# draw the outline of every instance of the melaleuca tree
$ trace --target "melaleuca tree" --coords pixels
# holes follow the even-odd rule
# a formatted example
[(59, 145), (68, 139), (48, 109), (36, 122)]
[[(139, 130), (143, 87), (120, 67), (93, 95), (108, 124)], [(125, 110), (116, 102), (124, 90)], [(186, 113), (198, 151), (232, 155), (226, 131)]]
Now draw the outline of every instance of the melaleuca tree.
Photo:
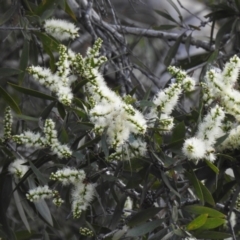
[[(50, 1), (13, 1), (2, 6), (4, 14), (0, 17), (0, 30), (9, 32), (2, 44), (2, 49), (17, 39), (20, 47), (12, 51), (10, 56), (3, 56), (10, 62), (1, 63), (0, 76), (2, 80), (0, 89), (2, 113), (2, 122), (0, 147), (0, 238), (5, 239), (194, 239), (238, 239), (240, 230), (236, 220), (239, 216), (239, 145), (240, 96), (238, 78), (240, 66), (240, 59), (235, 48), (238, 35), (240, 4), (238, 0), (214, 4), (208, 18), (198, 26), (186, 25), (179, 9), (185, 6), (169, 1), (171, 5), (179, 14), (179, 21), (174, 20), (168, 13), (157, 11), (160, 15), (178, 25), (161, 25), (160, 29), (181, 28), (186, 34), (179, 34), (150, 29), (134, 28), (122, 24), (110, 1), (102, 2), (84, 1)], [(160, 37), (174, 42), (167, 51), (164, 64), (171, 78), (163, 89), (149, 89), (138, 79), (133, 70), (137, 69), (152, 81), (161, 80), (128, 55), (135, 56), (123, 32), (148, 37)], [(185, 44), (188, 54), (190, 46), (201, 47), (205, 52), (179, 60), (175, 55), (181, 43)], [(212, 24), (212, 30), (209, 34), (209, 42), (197, 40), (191, 36), (194, 31), (200, 31), (207, 24)], [(109, 11), (110, 20), (105, 21), (103, 8)], [(197, 77), (192, 77), (193, 72), (201, 67), (201, 74)], [(213, 33), (215, 24), (220, 25), (217, 34)], [(193, 105), (192, 98), (198, 99)]]

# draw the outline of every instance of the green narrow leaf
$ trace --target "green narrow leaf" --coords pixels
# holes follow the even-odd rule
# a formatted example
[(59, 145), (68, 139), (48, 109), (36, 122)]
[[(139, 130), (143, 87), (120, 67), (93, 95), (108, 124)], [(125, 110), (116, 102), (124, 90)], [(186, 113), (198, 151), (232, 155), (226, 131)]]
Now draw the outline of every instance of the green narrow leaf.
[(230, 20), (229, 20), (221, 26), (221, 27), (218, 31), (217, 36), (216, 34), (215, 44), (215, 48), (218, 49), (219, 49), (223, 38), (225, 34), (230, 32), (232, 28), (233, 24), (233, 22), (236, 20), (231, 18)]
[(200, 186), (204, 197), (205, 202), (209, 203), (210, 205), (215, 206), (215, 202), (212, 196), (212, 195), (208, 189), (203, 183), (199, 181)]
[(219, 170), (213, 163), (208, 160), (205, 159), (206, 164), (217, 174), (219, 174)]
[(101, 136), (97, 136), (97, 137), (83, 145), (76, 150), (80, 150), (92, 145), (93, 144), (99, 142), (101, 140)]
[(27, 39), (24, 39), (23, 49), (21, 55), (19, 66), (19, 68), (22, 72), (23, 73), (19, 74), (18, 81), (20, 84), (21, 85), (25, 75), (26, 69), (28, 65), (29, 53), (29, 43)]
[(51, 102), (42, 112), (41, 115), (40, 115), (43, 120), (47, 119), (53, 108), (56, 104), (56, 101)]
[(194, 230), (199, 228), (204, 225), (207, 219), (208, 215), (209, 214), (203, 214), (199, 216), (192, 221), (187, 225), (187, 230)]
[(123, 195), (119, 200), (114, 212), (110, 223), (110, 229), (116, 229), (117, 224), (118, 226), (119, 220), (121, 218), (124, 206), (126, 200), (126, 196)]
[(33, 96), (34, 97), (43, 99), (48, 100), (55, 100), (57, 99), (49, 95), (39, 92), (38, 91), (26, 88), (13, 84), (9, 82), (8, 83), (9, 85), (19, 92), (23, 93), (27, 95)]
[(169, 66), (171, 63), (173, 57), (176, 56), (179, 46), (182, 40), (183, 36), (186, 33), (183, 33), (183, 34), (179, 36), (175, 43), (172, 45), (168, 51), (168, 52), (164, 60), (164, 64), (167, 66)]
[[(19, 195), (18, 192), (19, 191), (14, 191), (13, 194), (15, 202), (17, 209), (22, 221), (23, 222), (25, 226), (29, 233), (30, 231), (31, 233), (31, 230), (26, 216), (23, 208), (22, 203), (21, 205), (22, 200)], [(12, 181), (12, 188), (14, 189), (16, 187), (14, 181)]]
[(177, 125), (175, 126), (173, 130), (171, 142), (175, 142), (179, 140), (181, 140), (185, 138), (185, 125), (183, 121), (181, 122)]
[(65, 119), (66, 114), (65, 109), (62, 103), (58, 102), (57, 105), (58, 110), (59, 114), (63, 120), (64, 119)]
[(197, 238), (200, 239), (219, 239), (217, 240), (222, 239), (227, 239), (232, 237), (232, 235), (224, 232), (214, 231), (205, 231), (203, 232), (202, 232), (196, 235)]
[(51, 50), (52, 49), (47, 46), (49, 45), (43, 44), (44, 51), (49, 55), (50, 61), (49, 59), (50, 67), (51, 71), (54, 72), (55, 72), (56, 67), (55, 63), (55, 59), (53, 54)]
[(46, 185), (48, 183), (48, 179), (44, 176), (43, 175), (38, 169), (32, 162), (31, 160), (28, 160), (29, 165), (35, 175), (39, 181), (40, 182), (44, 185)]
[(189, 54), (190, 46), (191, 46), (192, 32), (187, 36), (185, 44), (185, 46), (187, 54), (188, 60), (190, 63), (191, 61), (191, 59)]
[(204, 203), (204, 199), (203, 195), (199, 181), (196, 176), (194, 172), (186, 172), (186, 175), (189, 180), (190, 181), (197, 196), (200, 200), (203, 205)]
[(159, 25), (161, 26), (156, 26), (152, 28), (155, 30), (168, 30), (173, 29), (179, 26), (175, 25)]
[(148, 233), (152, 231), (161, 225), (165, 220), (163, 219), (159, 220), (156, 220), (149, 222), (143, 224), (133, 228), (129, 230), (128, 231), (126, 235), (128, 237), (136, 237), (143, 236)]
[[(34, 202), (34, 204), (37, 210), (41, 216), (46, 222), (47, 223), (51, 226), (53, 226), (53, 221), (51, 213), (45, 201), (46, 200), (41, 200), (37, 202)], [(30, 189), (32, 189), (36, 188), (36, 185), (34, 181), (29, 179), (28, 177), (28, 181)]]
[(105, 155), (106, 158), (108, 158), (109, 154), (109, 148), (107, 142), (107, 137), (105, 131), (102, 135), (101, 140), (101, 146)]
[(171, 5), (175, 10), (178, 14), (179, 16), (179, 18), (182, 22), (183, 19), (180, 11), (177, 6), (172, 0), (168, 0), (168, 3), (171, 4)]
[(212, 52), (207, 61), (207, 63), (211, 63), (215, 61), (217, 59), (218, 55), (218, 51), (216, 48), (216, 50)]
[(4, 13), (0, 15), (0, 25), (2, 25), (10, 19), (15, 12), (17, 8), (17, 3), (16, 5), (12, 4), (10, 8)]
[(161, 176), (163, 181), (169, 189), (171, 191), (177, 196), (180, 198), (181, 198), (180, 194), (173, 188), (168, 179), (166, 175), (162, 170), (161, 172)]
[(76, 23), (77, 21), (76, 17), (74, 13), (68, 4), (67, 0), (65, 0), (65, 11)]
[(186, 206), (182, 209), (185, 211), (195, 214), (207, 214), (210, 216), (208, 217), (221, 218), (227, 218), (225, 217), (227, 216), (222, 213), (214, 209), (207, 207), (205, 207), (197, 205), (189, 205), (191, 206)]
[(43, 45), (48, 46), (48, 48), (52, 51), (58, 51), (59, 42), (57, 40), (50, 36), (44, 33), (40, 32), (34, 32), (34, 33), (41, 41)]
[(240, 0), (235, 0), (235, 3), (238, 9), (239, 12), (240, 10)]
[(155, 12), (163, 17), (168, 20), (174, 22), (178, 24), (178, 22), (167, 13), (159, 10), (155, 10)]
[(148, 220), (156, 215), (161, 209), (162, 208), (148, 208), (148, 209), (141, 211), (137, 213), (129, 220), (128, 225), (128, 226), (132, 227), (140, 224), (147, 221)]
[(3, 78), (11, 76), (17, 75), (21, 73), (21, 70), (17, 69), (9, 68), (0, 68), (0, 78)]
[(21, 114), (21, 111), (17, 104), (11, 96), (1, 87), (0, 88), (0, 96), (2, 96), (2, 97), (6, 102), (16, 113)]
[(213, 229), (222, 225), (226, 223), (226, 220), (225, 219), (217, 218), (208, 218), (204, 224), (204, 226), (203, 224), (200, 228), (201, 230), (204, 229)]

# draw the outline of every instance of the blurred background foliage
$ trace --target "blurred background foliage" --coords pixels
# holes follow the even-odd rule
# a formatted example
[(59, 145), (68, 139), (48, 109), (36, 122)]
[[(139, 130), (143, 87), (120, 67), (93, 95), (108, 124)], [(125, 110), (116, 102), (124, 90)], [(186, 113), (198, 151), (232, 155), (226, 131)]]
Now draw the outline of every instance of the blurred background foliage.
[[(240, 215), (239, 203), (240, 181), (239, 151), (231, 152), (219, 156), (216, 165), (206, 161), (201, 161), (196, 165), (183, 158), (181, 151), (183, 141), (190, 131), (196, 129), (197, 123), (208, 110), (203, 108), (198, 90), (187, 96), (182, 97), (173, 115), (175, 119), (175, 128), (170, 135), (162, 135), (157, 129), (153, 129), (146, 134), (148, 153), (146, 157), (130, 159), (123, 162), (116, 161), (108, 162), (105, 157), (113, 150), (106, 147), (106, 136), (94, 136), (91, 131), (94, 126), (89, 122), (83, 88), (86, 81), (80, 78), (72, 87), (75, 94), (74, 104), (68, 108), (64, 106), (45, 88), (32, 79), (26, 72), (26, 68), (31, 65), (38, 65), (48, 67), (54, 72), (58, 56), (57, 49), (59, 42), (44, 32), (42, 25), (45, 20), (51, 18), (67, 19), (80, 27), (80, 37), (71, 42), (64, 42), (68, 47), (84, 56), (88, 47), (98, 38), (104, 39), (101, 54), (108, 58), (108, 62), (102, 66), (101, 71), (109, 86), (124, 97), (127, 93), (132, 96), (134, 107), (146, 111), (153, 94), (173, 81), (165, 69), (171, 64), (181, 67), (201, 82), (207, 70), (213, 67), (222, 69), (226, 61), (235, 54), (239, 55), (239, 27), (240, 0), (218, 1), (200, 1), (152, 0), (146, 1), (134, 0), (0, 0), (0, 106), (2, 110), (9, 105), (14, 113), (14, 134), (19, 134), (25, 130), (41, 131), (44, 119), (51, 118), (56, 122), (59, 140), (63, 143), (68, 143), (74, 153), (70, 159), (59, 160), (56, 155), (50, 155), (49, 149), (34, 150), (5, 143), (0, 145), (0, 238), (5, 239), (73, 239), (183, 239), (191, 236), (200, 239), (239, 239), (240, 224), (236, 224)], [(78, 220), (74, 220), (70, 214), (69, 189), (48, 180), (50, 173), (64, 166), (70, 166), (85, 170), (89, 181), (97, 184), (97, 194), (90, 208)], [(59, 210), (51, 202), (43, 201), (38, 204), (33, 204), (27, 201), (25, 195), (29, 188), (46, 183), (58, 190), (66, 203)], [(16, 182), (8, 172), (6, 167), (20, 154), (29, 160), (30, 169), (20, 181)], [(86, 227), (92, 231), (93, 237), (81, 235), (80, 227)], [(125, 209), (125, 202), (128, 196), (133, 200), (133, 208), (129, 210)], [(1, 110), (1, 122), (4, 114)]]

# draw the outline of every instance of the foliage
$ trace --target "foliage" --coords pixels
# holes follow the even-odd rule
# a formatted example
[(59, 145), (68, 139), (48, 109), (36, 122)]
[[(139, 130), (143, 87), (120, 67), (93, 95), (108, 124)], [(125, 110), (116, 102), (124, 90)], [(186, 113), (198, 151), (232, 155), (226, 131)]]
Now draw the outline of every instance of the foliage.
[[(165, 24), (148, 29), (127, 27), (116, 13), (110, 0), (103, 2), (81, 0), (77, 1), (56, 0), (38, 1), (25, 0), (3, 3), (0, 19), (0, 31), (8, 31), (1, 48), (9, 46), (15, 41), (19, 41), (19, 49), (13, 48), (1, 63), (0, 72), (1, 84), (0, 88), (1, 106), (5, 110), (1, 117), (2, 125), (0, 147), (0, 238), (5, 239), (174, 239), (222, 239), (239, 237), (240, 226), (236, 222), (239, 215), (240, 170), (239, 159), (239, 130), (240, 110), (238, 39), (240, 1), (212, 1), (211, 11), (199, 25), (186, 24), (181, 12), (184, 8), (179, 1), (167, 1), (178, 16), (179, 20), (165, 11), (156, 9), (155, 14), (167, 20)], [(174, 42), (165, 52), (161, 63), (171, 76), (164, 89), (158, 90), (156, 82), (162, 80), (144, 66), (144, 61), (134, 60), (134, 48), (139, 39), (125, 37), (124, 33), (148, 37), (160, 37)], [(208, 42), (194, 39), (194, 33), (202, 30), (205, 25), (211, 25)], [(147, 90), (147, 84), (139, 80), (135, 70), (146, 76), (155, 86)], [(183, 43), (188, 56), (180, 59), (176, 56)], [(205, 51), (192, 55), (189, 49), (194, 45)], [(198, 68), (201, 72), (197, 78), (191, 76)], [(105, 9), (110, 19), (105, 19)], [(216, 24), (219, 29), (214, 33)], [(229, 175), (229, 168), (234, 173)]]

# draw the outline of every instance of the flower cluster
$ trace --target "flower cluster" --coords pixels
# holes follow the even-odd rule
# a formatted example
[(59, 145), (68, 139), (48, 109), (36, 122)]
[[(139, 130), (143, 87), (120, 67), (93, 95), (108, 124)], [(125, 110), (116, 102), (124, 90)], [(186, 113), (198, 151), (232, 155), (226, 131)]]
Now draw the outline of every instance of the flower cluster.
[(205, 116), (204, 120), (199, 125), (198, 130), (195, 136), (184, 141), (183, 150), (184, 155), (190, 159), (197, 161), (200, 159), (205, 158), (211, 161), (215, 161), (216, 157), (214, 153), (215, 151), (213, 147), (215, 143), (217, 138), (221, 137), (224, 134), (221, 128), (222, 122), (225, 116), (225, 114), (223, 110), (220, 106), (216, 105), (215, 107), (211, 109), (209, 113)]
[(79, 33), (79, 28), (78, 28), (73, 24), (69, 22), (64, 20), (54, 19), (48, 19), (50, 20), (46, 20), (44, 24), (44, 28), (47, 33), (57, 39), (61, 41), (70, 39), (74, 39), (79, 36), (78, 31)]
[(106, 57), (99, 57), (99, 51), (101, 46), (102, 40), (98, 39), (93, 46), (94, 47), (88, 49), (86, 57), (84, 58), (78, 53), (72, 63), (73, 68), (76, 73), (89, 80), (86, 86), (89, 102), (91, 106), (91, 110), (89, 112), (91, 122), (93, 122), (95, 126), (95, 132), (101, 134), (105, 131), (109, 145), (116, 149), (121, 149), (128, 140), (131, 134), (140, 135), (144, 134), (147, 128), (146, 121), (143, 115), (136, 109), (135, 109), (129, 104), (123, 101), (124, 100), (108, 87), (98, 69), (101, 64), (106, 61)]
[(172, 83), (169, 87), (160, 92), (154, 97), (153, 102), (155, 106), (150, 110), (146, 117), (150, 122), (150, 126), (152, 126), (155, 121), (155, 118), (159, 120), (158, 124), (158, 128), (163, 132), (168, 132), (173, 128), (174, 124), (173, 117), (170, 116), (173, 110), (177, 104), (180, 96), (183, 91), (190, 92), (194, 90), (195, 88), (195, 82), (192, 78), (188, 76), (186, 72), (179, 69), (175, 67), (172, 66), (168, 68), (169, 72), (175, 77), (176, 77), (176, 83)]
[(57, 206), (62, 206), (60, 205), (64, 202), (61, 198), (58, 192), (59, 191), (49, 189), (49, 188), (46, 184), (44, 187), (40, 186), (36, 188), (29, 190), (29, 191), (26, 195), (27, 199), (32, 202), (36, 202), (40, 200), (45, 199), (53, 198), (53, 203)]
[(53, 173), (51, 173), (50, 178), (51, 180), (58, 181), (62, 182), (63, 185), (75, 184), (80, 181), (83, 181), (86, 177), (85, 172), (82, 170), (73, 169), (69, 168), (64, 168), (66, 169), (58, 170), (57, 172)]
[[(226, 113), (232, 115), (239, 123), (240, 119), (240, 92), (235, 89), (235, 85), (238, 77), (238, 73), (240, 69), (240, 60), (235, 54), (224, 67), (223, 71), (213, 68), (206, 73), (205, 82), (202, 84), (203, 96), (206, 106), (208, 106), (216, 101), (220, 105), (216, 105), (210, 111), (198, 128), (198, 131), (194, 137), (186, 140), (183, 147), (183, 154), (190, 159), (197, 160), (204, 158), (213, 161), (216, 159), (214, 146), (216, 142), (216, 139), (222, 136), (229, 131), (229, 126), (224, 127), (223, 122)], [(239, 125), (234, 129), (230, 129), (229, 136), (225, 140), (218, 148), (219, 150), (230, 149), (234, 149), (239, 147), (240, 131)]]
[(9, 165), (8, 170), (12, 175), (14, 175), (15, 178), (18, 179), (22, 178), (29, 169), (30, 168), (26, 165), (25, 165), (27, 161), (24, 159), (17, 159), (15, 160)]
[(11, 137), (12, 127), (13, 120), (11, 112), (11, 108), (9, 107), (8, 106), (5, 110), (4, 121), (3, 123), (4, 127), (4, 138), (5, 140), (10, 138)]
[(233, 115), (237, 121), (240, 121), (240, 92), (233, 88), (237, 80), (238, 74), (240, 67), (240, 60), (235, 54), (225, 66), (222, 72), (215, 69), (212, 69), (206, 73), (206, 81), (202, 84), (203, 88), (203, 98), (208, 106), (210, 104), (215, 100), (217, 100), (227, 113)]
[(90, 237), (94, 236), (94, 235), (93, 231), (88, 228), (84, 227), (80, 227), (79, 232), (82, 236)]
[(57, 133), (55, 129), (55, 123), (50, 119), (46, 119), (45, 123), (43, 131), (44, 131), (45, 137), (41, 136), (40, 133), (34, 133), (30, 131), (26, 131), (19, 135), (14, 135), (12, 136), (12, 140), (19, 144), (24, 144), (28, 147), (35, 147), (39, 148), (50, 147), (53, 153), (58, 155), (57, 156), (60, 158), (67, 158), (69, 157), (73, 154), (67, 145), (63, 145), (58, 141), (57, 137)]
[(39, 81), (39, 83), (45, 86), (50, 90), (56, 94), (60, 102), (61, 102), (65, 105), (69, 105), (72, 103), (73, 95), (70, 87), (71, 83), (77, 79), (76, 75), (71, 74), (70, 68), (71, 64), (71, 60), (74, 56), (74, 54), (71, 50), (67, 50), (67, 49), (64, 45), (60, 45), (59, 48), (59, 61), (56, 63), (57, 69), (56, 73), (53, 74), (50, 69), (45, 68), (38, 66), (32, 66), (27, 69), (29, 73), (33, 76), (35, 80)]
[(54, 173), (51, 173), (50, 178), (51, 180), (58, 181), (65, 185), (73, 184), (73, 188), (71, 194), (72, 207), (73, 217), (75, 218), (79, 218), (82, 212), (82, 211), (86, 210), (93, 198), (95, 189), (94, 184), (88, 183), (85, 182), (86, 175), (84, 171), (71, 168), (65, 168), (63, 169), (58, 171)]

